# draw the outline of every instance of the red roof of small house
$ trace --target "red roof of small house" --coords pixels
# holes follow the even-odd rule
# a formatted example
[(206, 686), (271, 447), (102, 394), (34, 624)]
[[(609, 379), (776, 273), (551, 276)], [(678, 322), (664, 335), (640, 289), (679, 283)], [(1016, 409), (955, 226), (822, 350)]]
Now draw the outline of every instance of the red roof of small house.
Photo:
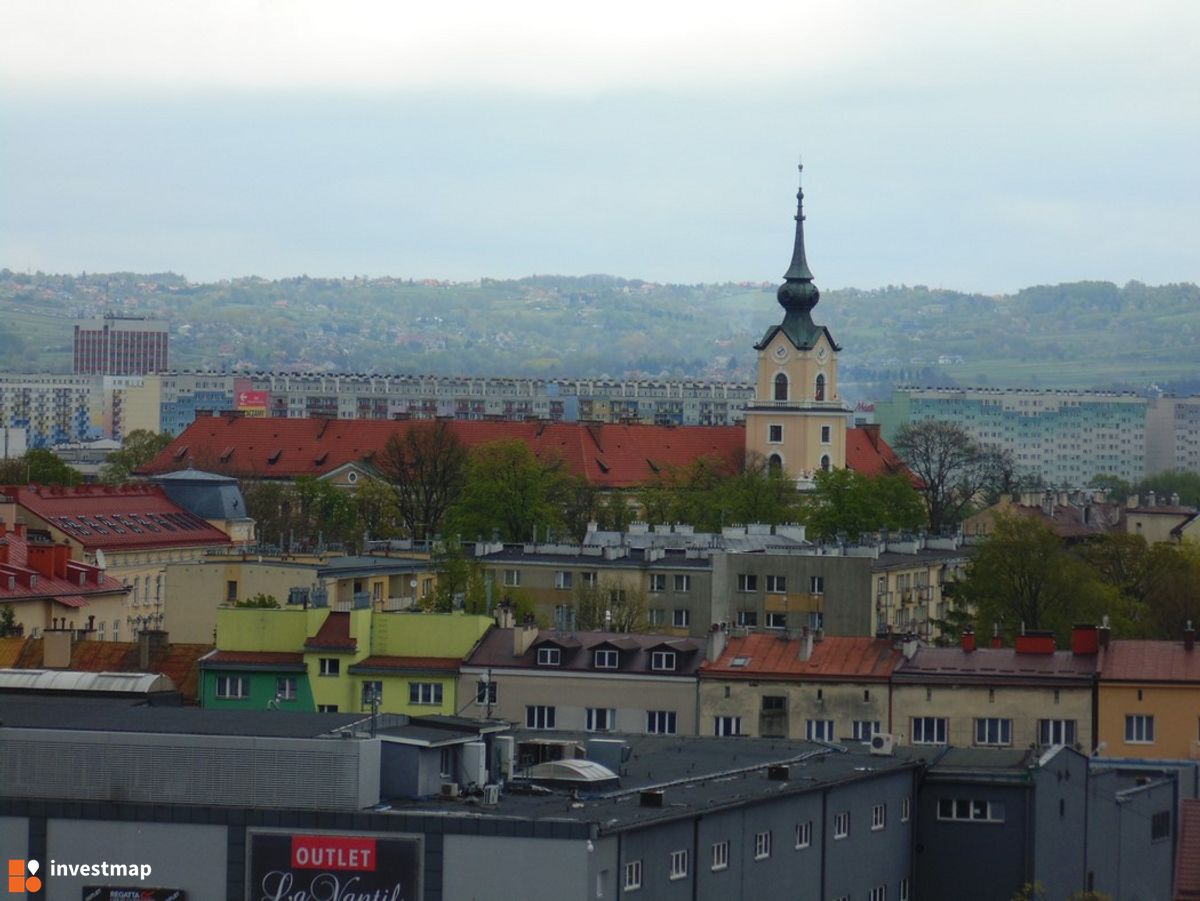
[(301, 670), (305, 669), (303, 654), (298, 652), (225, 651), (218, 650), (205, 657), (200, 664), (202, 668), (208, 669), (225, 667), (230, 668), (244, 667), (251, 668), (294, 669)]
[(846, 429), (846, 463), (847, 467), (868, 476), (901, 474), (906, 475), (917, 485), (920, 481), (882, 437), (877, 424)]
[(457, 672), (463, 661), (459, 658), (397, 656), (377, 655), (368, 657), (348, 667), (350, 673), (377, 672), (413, 672), (444, 671), (448, 673)]
[[(432, 421), (351, 420), (247, 417), (220, 414), (198, 418), (140, 472), (155, 475), (194, 466), (210, 471), (256, 478), (294, 479), (301, 476), (323, 476), (349, 463), (371, 462), (393, 434), (433, 427)], [(571, 471), (600, 487), (627, 487), (643, 483), (667, 468), (685, 466), (706, 455), (738, 464), (744, 454), (745, 432), (743, 426), (662, 426), (639, 424), (572, 423), (539, 421), (450, 420), (446, 424), (468, 448), (509, 438), (523, 440), (540, 460), (560, 458)]]
[(345, 611), (331, 611), (323, 622), (316, 635), (308, 638), (305, 643), (305, 649), (312, 650), (355, 651), (358, 643), (350, 634), (350, 613)]
[(1192, 799), (1183, 799), (1181, 803), (1180, 823), (1178, 831), (1179, 841), (1174, 880), (1175, 887), (1174, 894), (1175, 901), (1188, 901), (1188, 899), (1200, 899), (1200, 800)]
[(1200, 682), (1200, 645), (1189, 652), (1182, 641), (1145, 640), (1117, 640), (1101, 651), (1100, 676), (1102, 681), (1151, 682)]
[(129, 550), (186, 546), (229, 545), (229, 537), (203, 519), (171, 501), (160, 486), (142, 483), (133, 483), (119, 486), (85, 485), (71, 487), (49, 486), (12, 486), (0, 488), (0, 492), (89, 551), (100, 550)]
[(1098, 657), (1094, 654), (1077, 654), (1067, 650), (1038, 653), (1019, 652), (1012, 648), (977, 647), (970, 652), (958, 647), (941, 648), (923, 646), (894, 673), (895, 682), (917, 683), (938, 682), (990, 685), (1018, 684), (1091, 685), (1096, 671)]
[(812, 653), (808, 660), (801, 660), (805, 639), (788, 639), (770, 633), (754, 633), (741, 637), (730, 638), (718, 660), (704, 663), (701, 668), (701, 678), (792, 679), (856, 680), (886, 681), (904, 656), (890, 641), (863, 637), (826, 637), (812, 643)]
[[(89, 597), (124, 593), (128, 589), (121, 581), (107, 576), (103, 571), (71, 560), (70, 567), (63, 577), (49, 576), (28, 565), (29, 533), (21, 534), (7, 530), (0, 539), (0, 601), (51, 599), (66, 606), (77, 608), (86, 606)], [(30, 575), (35, 576), (32, 585), (20, 583)], [(69, 548), (60, 545), (58, 550), (70, 553)], [(47, 546), (44, 542), (34, 541), (35, 545)], [(16, 576), (11, 580), (6, 576)]]
[[(198, 665), (201, 658), (212, 651), (212, 645), (181, 643), (171, 643), (164, 646), (151, 648), (148, 667), (143, 669), (140, 664), (140, 650), (137, 642), (127, 642), (84, 640), (72, 644), (69, 670), (87, 672), (160, 673), (170, 678), (186, 700), (196, 700), (198, 685)], [(44, 665), (44, 639), (26, 639), (21, 655), (11, 666), (23, 669), (41, 669)]]

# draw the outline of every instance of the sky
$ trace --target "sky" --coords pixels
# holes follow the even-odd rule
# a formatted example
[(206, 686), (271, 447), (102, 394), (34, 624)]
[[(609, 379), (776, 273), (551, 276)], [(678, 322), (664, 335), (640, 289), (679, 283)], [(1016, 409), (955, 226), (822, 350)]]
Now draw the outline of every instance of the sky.
[(6, 0), (0, 7), (0, 267), (51, 272), (174, 271), (197, 281), (246, 276), (385, 276), (457, 279), (603, 273), (662, 282), (777, 281), (790, 260), (798, 160), (803, 157), (808, 260), (823, 289), (911, 284), (1002, 294), (1028, 285), (1090, 279), (1157, 284), (1200, 279), (1200, 4), (1190, 0), (807, 2), (405, 3), (344, 0)]

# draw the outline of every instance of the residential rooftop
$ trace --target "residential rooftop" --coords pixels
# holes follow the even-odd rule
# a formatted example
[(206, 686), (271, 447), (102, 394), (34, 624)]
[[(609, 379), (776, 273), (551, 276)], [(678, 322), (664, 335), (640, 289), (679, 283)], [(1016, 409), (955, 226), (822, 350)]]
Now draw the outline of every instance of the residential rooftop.
[(701, 678), (742, 679), (798, 678), (867, 680), (886, 682), (893, 671), (905, 657), (892, 640), (854, 637), (825, 637), (815, 641), (812, 636), (791, 639), (784, 633), (752, 633), (744, 636), (731, 637), (717, 660), (704, 663), (701, 669)]
[(1141, 640), (1117, 640), (1111, 642), (1107, 648), (1101, 651), (1099, 666), (1101, 681), (1196, 683), (1200, 681), (1200, 651), (1194, 647), (1189, 649), (1185, 641)]

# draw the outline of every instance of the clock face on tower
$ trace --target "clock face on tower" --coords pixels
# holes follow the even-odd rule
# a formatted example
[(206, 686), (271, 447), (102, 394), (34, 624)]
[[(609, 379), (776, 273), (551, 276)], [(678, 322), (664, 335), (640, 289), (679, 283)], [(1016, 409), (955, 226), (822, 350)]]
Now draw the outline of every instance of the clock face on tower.
[(816, 349), (816, 357), (819, 362), (825, 362), (828, 356), (828, 350), (823, 344)]
[(777, 362), (781, 363), (786, 361), (788, 357), (788, 349), (786, 345), (781, 343), (775, 346), (773, 353), (774, 358)]

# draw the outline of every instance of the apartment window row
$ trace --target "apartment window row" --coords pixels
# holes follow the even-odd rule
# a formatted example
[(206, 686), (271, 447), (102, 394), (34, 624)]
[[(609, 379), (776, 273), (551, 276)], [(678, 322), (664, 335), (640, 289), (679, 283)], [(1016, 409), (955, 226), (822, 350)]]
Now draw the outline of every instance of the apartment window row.
[(215, 686), (215, 698), (220, 699), (243, 699), (249, 697), (249, 678), (237, 676), (217, 676)]
[[(666, 592), (668, 583), (668, 575), (664, 573), (650, 573), (649, 578), (649, 591), (655, 593)], [(671, 579), (672, 590), (676, 592), (689, 592), (691, 587), (689, 574), (674, 574)]]
[[(411, 705), (441, 705), (443, 701), (443, 685), (438, 683), (409, 682), (409, 699)], [(381, 683), (375, 683), (380, 686), (380, 696), (382, 696), (382, 688)]]
[[(646, 710), (645, 730), (648, 734), (677, 735), (677, 712), (669, 710)], [(549, 730), (556, 729), (557, 709), (555, 705), (526, 705), (525, 723), (527, 728)], [(592, 732), (609, 732), (616, 730), (617, 712), (612, 708), (585, 708), (586, 730)], [(495, 703), (494, 693), (491, 702)]]
[(986, 823), (1001, 823), (1005, 821), (1005, 802), (970, 799), (943, 798), (938, 800), (937, 815), (938, 820)]
[[(974, 719), (974, 745), (985, 747), (1007, 747), (1013, 745), (1013, 722), (1012, 718), (983, 717)], [(1037, 724), (1038, 741), (1042, 746), (1063, 745), (1073, 745), (1076, 740), (1077, 729), (1075, 720), (1061, 719), (1038, 719)], [(911, 722), (911, 740), (913, 744), (947, 744), (948, 717), (914, 717)], [(1126, 717), (1126, 741), (1153, 741), (1153, 717)], [(1130, 721), (1150, 719), (1150, 723)], [(1140, 739), (1134, 736), (1148, 736)]]

